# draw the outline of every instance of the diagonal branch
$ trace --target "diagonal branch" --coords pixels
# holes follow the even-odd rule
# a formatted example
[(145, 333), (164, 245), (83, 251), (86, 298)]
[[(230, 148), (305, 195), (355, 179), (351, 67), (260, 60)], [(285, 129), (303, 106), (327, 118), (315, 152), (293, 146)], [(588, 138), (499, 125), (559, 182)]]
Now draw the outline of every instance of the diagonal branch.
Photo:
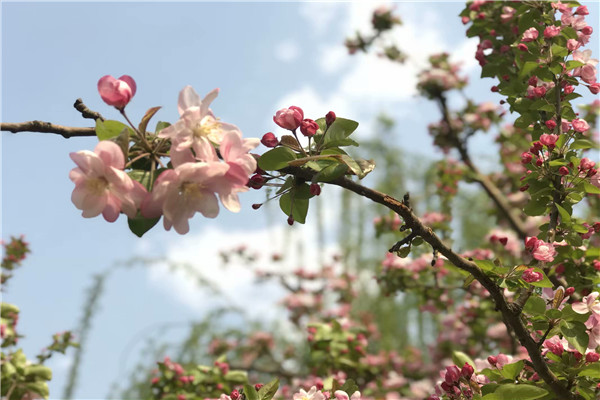
[[(526, 349), (537, 373), (552, 389), (562, 400), (574, 400), (575, 396), (558, 379), (549, 368), (542, 355), (535, 341), (520, 318), (521, 308), (508, 302), (503, 295), (503, 290), (473, 262), (462, 257), (456, 253), (441, 240), (429, 227), (425, 226), (413, 212), (401, 201), (381, 192), (363, 186), (347, 178), (342, 177), (330, 182), (330, 183), (344, 188), (384, 206), (401, 216), (408, 227), (417, 235), (421, 237), (437, 251), (443, 255), (455, 266), (471, 274), (487, 289), (494, 301), (497, 310), (501, 312), (503, 318), (508, 326)], [(280, 172), (291, 174), (307, 181), (311, 180), (314, 173), (310, 171), (296, 167), (287, 167)]]

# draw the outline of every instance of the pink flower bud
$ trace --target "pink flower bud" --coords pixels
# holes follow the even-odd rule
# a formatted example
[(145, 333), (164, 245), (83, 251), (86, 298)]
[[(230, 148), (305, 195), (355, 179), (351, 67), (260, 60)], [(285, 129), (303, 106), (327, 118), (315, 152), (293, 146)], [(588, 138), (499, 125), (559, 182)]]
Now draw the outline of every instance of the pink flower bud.
[(237, 390), (233, 390), (230, 395), (230, 396), (232, 400), (236, 400), (239, 399), (240, 395), (239, 391)]
[(523, 42), (530, 42), (534, 41), (538, 38), (539, 34), (539, 33), (537, 29), (532, 27), (532, 28), (527, 29), (524, 33), (521, 40)]
[(590, 26), (586, 26), (582, 28), (581, 31), (584, 35), (591, 35), (593, 32), (593, 28)]
[(326, 118), (326, 125), (329, 126), (336, 120), (336, 115), (333, 111), (329, 111), (326, 115), (325, 120)]
[(310, 194), (316, 196), (320, 195), (321, 191), (321, 189), (320, 185), (316, 183), (312, 183), (310, 186)]
[(565, 297), (570, 296), (575, 292), (575, 291), (574, 287), (568, 287), (565, 291)]
[(314, 120), (310, 119), (305, 119), (301, 122), (300, 126), (300, 130), (304, 136), (309, 137), (310, 137), (314, 136), (319, 128), (319, 126)]
[(496, 366), (497, 362), (497, 357), (493, 356), (489, 356), (487, 359), (487, 361), (491, 364), (489, 365)]
[(561, 28), (558, 26), (549, 26), (547, 27), (546, 27), (543, 33), (544, 37), (547, 39), (554, 37), (560, 34)]
[(530, 152), (523, 152), (521, 155), (521, 163), (523, 164), (527, 164), (531, 162), (533, 157)]
[(552, 131), (556, 128), (557, 124), (554, 120), (547, 120), (545, 123), (546, 127), (550, 130)]
[(260, 383), (256, 383), (258, 384), (254, 384), (256, 385), (254, 386), (257, 391), (262, 387), (264, 386), (264, 385)]
[(554, 147), (559, 137), (558, 135), (554, 134), (542, 134), (540, 137), (540, 143), (548, 147)]
[(525, 270), (522, 275), (522, 279), (527, 282), (530, 283), (541, 281), (543, 278), (543, 274), (539, 272), (535, 272), (533, 268), (528, 268), (530, 269)]
[(562, 165), (559, 169), (559, 174), (563, 176), (565, 176), (569, 174), (569, 171), (567, 167), (563, 166)]
[(580, 47), (580, 43), (576, 40), (574, 39), (570, 39), (568, 40), (567, 41), (567, 49), (570, 51), (574, 51)]
[(457, 366), (453, 365), (454, 366), (446, 367), (446, 371), (444, 379), (447, 384), (451, 385), (454, 383), (459, 381), (461, 374), (461, 373)]
[(585, 358), (587, 363), (596, 362), (600, 360), (600, 354), (599, 354), (595, 352), (591, 352), (587, 353)]
[(151, 384), (154, 385), (155, 385), (159, 383), (160, 379), (158, 377), (154, 377), (153, 379), (152, 377)]
[(600, 83), (594, 83), (590, 85), (589, 84), (588, 88), (592, 94), (596, 94), (600, 93)]
[(588, 124), (585, 120), (581, 119), (576, 119), (572, 121), (572, 123), (573, 129), (577, 132), (583, 133), (589, 129), (589, 125)]
[(105, 75), (98, 82), (98, 91), (104, 102), (121, 110), (128, 104), (136, 92), (136, 83), (130, 76), (124, 75), (117, 79), (109, 75)]
[(277, 138), (272, 132), (267, 132), (269, 133), (264, 134), (261, 140), (261, 142), (264, 146), (272, 148), (278, 146), (279, 142)]
[(461, 370), (461, 375), (469, 380), (471, 376), (472, 376), (474, 372), (474, 368), (468, 363), (465, 363)]
[(566, 85), (563, 90), (564, 94), (569, 94), (574, 92), (574, 86), (572, 85)]
[(579, 6), (574, 13), (574, 14), (581, 15), (588, 15), (589, 13), (587, 6), (583, 5), (585, 6)]
[(186, 396), (184, 394), (181, 394), (177, 395), (177, 400), (186, 400)]
[(290, 108), (285, 108), (278, 110), (273, 118), (274, 122), (281, 127), (285, 129), (292, 130), (297, 129), (300, 125), (304, 117), (303, 111), (299, 107), (293, 106), (288, 107)]
[(523, 43), (519, 43), (517, 47), (518, 47), (519, 50), (524, 51), (528, 51), (528, 49), (527, 45)]

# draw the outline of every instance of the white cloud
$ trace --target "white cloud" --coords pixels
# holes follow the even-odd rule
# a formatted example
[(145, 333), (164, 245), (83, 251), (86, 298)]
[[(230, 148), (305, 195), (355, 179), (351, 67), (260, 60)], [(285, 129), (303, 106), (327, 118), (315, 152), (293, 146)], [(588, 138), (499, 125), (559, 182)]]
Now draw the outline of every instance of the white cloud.
[(299, 57), (300, 51), (298, 46), (296, 42), (289, 40), (280, 43), (276, 46), (275, 51), (275, 58), (282, 62), (288, 63), (294, 61)]
[[(190, 309), (197, 312), (205, 312), (218, 306), (237, 306), (247, 311), (251, 316), (264, 318), (265, 314), (274, 320), (284, 315), (275, 311), (274, 305), (286, 294), (276, 282), (254, 285), (255, 273), (247, 266), (236, 260), (223, 267), (218, 251), (231, 249), (241, 245), (246, 245), (249, 251), (258, 253), (262, 261), (256, 265), (262, 269), (269, 269), (269, 257), (274, 253), (284, 253), (284, 261), (270, 267), (282, 271), (290, 271), (300, 267), (313, 271), (319, 266), (316, 241), (315, 224), (297, 225), (293, 229), (280, 225), (276, 227), (257, 230), (233, 230), (225, 228), (209, 227), (197, 234), (179, 238), (168, 245), (165, 256), (173, 262), (187, 263), (196, 271), (221, 291), (222, 295), (211, 297), (209, 292), (200, 288), (188, 274), (181, 270), (171, 270), (168, 265), (159, 265), (148, 270), (148, 277), (152, 284)], [(330, 247), (325, 254), (331, 254), (336, 250)], [(302, 246), (297, 246), (301, 237)]]

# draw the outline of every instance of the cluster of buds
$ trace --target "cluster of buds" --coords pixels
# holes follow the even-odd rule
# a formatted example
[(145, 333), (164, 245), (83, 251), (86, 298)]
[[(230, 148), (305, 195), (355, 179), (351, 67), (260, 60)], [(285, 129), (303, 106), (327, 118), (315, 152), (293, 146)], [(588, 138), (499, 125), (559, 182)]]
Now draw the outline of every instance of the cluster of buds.
[(525, 248), (533, 255), (534, 259), (544, 262), (552, 262), (557, 254), (553, 244), (545, 242), (541, 240), (536, 237), (527, 237), (525, 241)]
[(467, 363), (465, 363), (463, 367), (459, 369), (456, 365), (446, 367), (446, 371), (443, 376), (444, 381), (440, 385), (441, 388), (450, 399), (472, 399), (474, 391), (480, 393), (480, 385), (472, 379), (474, 372), (474, 367)]
[(460, 68), (458, 64), (450, 63), (448, 53), (442, 53), (440, 54), (432, 55), (429, 59), (431, 67), (425, 70), (419, 74), (417, 88), (421, 93), (431, 99), (439, 97), (442, 93), (450, 90), (463, 88), (468, 82), (467, 77), (459, 77)]

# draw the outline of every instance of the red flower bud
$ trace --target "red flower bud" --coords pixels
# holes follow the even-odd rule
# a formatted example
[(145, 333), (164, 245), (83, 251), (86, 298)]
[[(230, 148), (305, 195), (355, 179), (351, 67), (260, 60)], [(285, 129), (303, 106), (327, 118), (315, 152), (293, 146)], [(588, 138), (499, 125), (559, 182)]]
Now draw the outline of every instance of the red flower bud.
[(264, 386), (264, 385), (260, 383), (256, 383), (258, 384), (254, 384), (256, 385), (254, 386), (257, 391), (262, 387)]
[(496, 366), (497, 362), (497, 357), (493, 356), (489, 356), (487, 359), (487, 361), (491, 364), (489, 365)]
[(499, 91), (498, 87), (494, 85), (494, 86), (491, 87), (491, 92), (497, 92)]
[(262, 203), (254, 203), (256, 204), (252, 204), (252, 208), (255, 210), (259, 209), (262, 205)]
[(333, 111), (329, 111), (326, 115), (325, 120), (326, 118), (326, 125), (329, 126), (336, 120), (336, 115)]
[(294, 221), (294, 220), (293, 216), (290, 215), (287, 220), (287, 222), (290, 226), (293, 225)]
[(600, 354), (594, 352), (590, 352), (586, 354), (586, 362), (590, 363), (592, 362), (596, 362), (600, 360)]
[(256, 174), (249, 179), (248, 186), (254, 189), (259, 189), (263, 186), (266, 181), (266, 180), (262, 175)]
[(523, 152), (521, 155), (521, 163), (523, 164), (527, 164), (531, 162), (533, 158), (532, 154), (528, 152)]
[(310, 189), (310, 194), (316, 196), (320, 195), (321, 191), (321, 189), (320, 185), (316, 183), (312, 183), (310, 186), (309, 191)]
[(559, 169), (559, 174), (563, 176), (565, 176), (569, 174), (569, 171), (567, 167), (563, 166), (562, 165)]
[(304, 136), (309, 137), (310, 137), (314, 136), (319, 128), (319, 125), (313, 120), (309, 119), (305, 119), (301, 122), (300, 126), (300, 130)]
[(575, 291), (575, 288), (573, 287), (568, 287), (565, 291), (565, 297), (568, 296), (572, 295)]
[(555, 121), (553, 120), (547, 120), (545, 123), (546, 127), (551, 131), (555, 129), (557, 125)]
[(499, 238), (499, 242), (504, 246), (506, 246), (507, 242), (508, 242), (508, 238), (506, 237), (501, 237), (503, 238)]
[(528, 51), (528, 49), (527, 45), (523, 43), (519, 43), (518, 48), (519, 50), (524, 51)]
[(269, 133), (264, 134), (261, 140), (261, 142), (264, 146), (272, 148), (278, 146), (279, 142), (277, 138), (272, 132), (267, 132)]
[(236, 400), (239, 399), (240, 395), (239, 391), (237, 390), (233, 390), (230, 395), (230, 396), (232, 400)]
[(593, 28), (590, 26), (586, 26), (582, 28), (581, 31), (584, 35), (591, 35), (593, 31)]
[(474, 368), (468, 363), (465, 363), (461, 370), (461, 374), (462, 376), (468, 378), (466, 379), (470, 379), (470, 378), (474, 372)]

